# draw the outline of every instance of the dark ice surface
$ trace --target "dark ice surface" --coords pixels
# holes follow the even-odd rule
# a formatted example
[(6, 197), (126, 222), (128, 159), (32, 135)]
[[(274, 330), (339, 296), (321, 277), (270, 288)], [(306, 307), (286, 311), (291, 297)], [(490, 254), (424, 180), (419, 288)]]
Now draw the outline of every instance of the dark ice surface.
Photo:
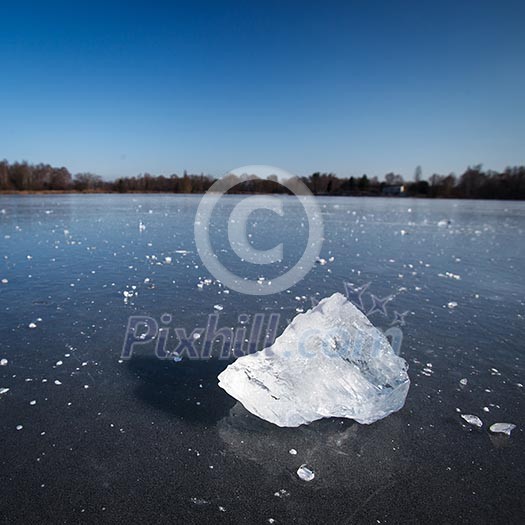
[[(0, 286), (0, 358), (9, 362), (0, 368), (0, 388), (10, 388), (0, 396), (0, 519), (2, 523), (347, 523), (523, 523), (525, 519), (524, 359), (525, 313), (525, 204), (512, 202), (347, 198), (320, 198), (326, 235), (321, 254), (327, 264), (316, 264), (307, 276), (289, 291), (269, 296), (248, 296), (229, 290), (210, 275), (200, 260), (192, 235), (199, 196), (145, 195), (68, 195), (60, 196), (0, 196), (0, 278), (8, 281)], [(385, 330), (395, 325), (403, 331), (401, 354), (408, 362), (412, 383), (404, 409), (369, 426), (347, 420), (327, 419), (294, 429), (279, 428), (256, 418), (218, 387), (216, 377), (231, 361), (218, 359), (218, 345), (211, 360), (159, 360), (152, 342), (136, 348), (130, 360), (120, 359), (129, 315), (149, 316), (170, 330), (167, 348), (173, 351), (178, 343), (172, 328), (205, 327), (209, 313), (218, 314), (220, 327), (239, 327), (241, 313), (251, 320), (256, 313), (280, 313), (278, 334), (299, 311), (335, 291), (347, 292), (369, 313), (373, 323)], [(283, 266), (247, 268), (247, 276), (271, 278), (294, 263), (306, 245), (307, 225), (298, 203), (290, 197), (284, 218), (261, 211), (253, 214), (248, 229), (257, 248), (267, 249), (282, 241), (286, 248)], [(211, 226), (212, 242), (223, 264), (241, 273), (243, 264), (227, 246), (227, 217), (240, 196), (225, 197)], [(510, 437), (490, 433), (489, 426), (497, 421), (516, 424)], [(313, 482), (302, 481), (295, 473), (303, 463), (316, 473)], [(480, 430), (466, 423), (460, 414), (476, 414), (484, 423)], [(374, 297), (384, 302), (385, 311), (374, 310)], [(161, 315), (171, 313), (172, 321), (162, 324)]]

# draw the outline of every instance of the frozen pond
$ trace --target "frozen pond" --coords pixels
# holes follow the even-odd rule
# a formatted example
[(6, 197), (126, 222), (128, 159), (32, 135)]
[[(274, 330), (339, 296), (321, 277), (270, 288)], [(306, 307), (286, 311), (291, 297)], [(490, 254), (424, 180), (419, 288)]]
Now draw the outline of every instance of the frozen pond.
[[(0, 361), (0, 462), (1, 490), (0, 514), (5, 522), (154, 522), (295, 523), (519, 522), (524, 520), (525, 442), (524, 438), (525, 234), (525, 203), (510, 202), (353, 198), (318, 198), (326, 228), (321, 261), (291, 290), (272, 296), (248, 296), (226, 289), (209, 274), (196, 251), (193, 230), (199, 196), (155, 195), (65, 195), (61, 196), (0, 196)], [(217, 386), (217, 376), (231, 361), (217, 359), (218, 345), (209, 360), (158, 360), (153, 342), (135, 348), (132, 359), (120, 360), (129, 316), (149, 316), (170, 330), (166, 349), (176, 348), (175, 326), (190, 332), (206, 325), (209, 314), (217, 313), (220, 327), (251, 327), (255, 314), (278, 314), (278, 334), (297, 313), (336, 291), (348, 294), (381, 330), (397, 327), (402, 332), (401, 355), (408, 361), (411, 386), (404, 409), (369, 426), (336, 418), (293, 429), (281, 429), (255, 418)], [(250, 267), (249, 277), (271, 280), (305, 248), (305, 218), (294, 203), (284, 217), (254, 214), (248, 228), (254, 244), (265, 250), (282, 241), (285, 251), (282, 267)], [(227, 246), (226, 218), (240, 196), (225, 197), (214, 224), (213, 244), (222, 263), (239, 271), (243, 264)], [(509, 436), (488, 431), (495, 422), (516, 424)], [(462, 415), (476, 415), (484, 426), (470, 425)]]

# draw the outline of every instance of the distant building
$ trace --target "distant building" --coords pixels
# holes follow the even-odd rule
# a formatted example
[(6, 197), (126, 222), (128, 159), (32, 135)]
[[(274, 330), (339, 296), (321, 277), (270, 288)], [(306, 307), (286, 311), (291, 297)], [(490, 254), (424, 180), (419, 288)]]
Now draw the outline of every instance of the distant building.
[(405, 193), (405, 186), (403, 185), (391, 185), (389, 186), (384, 186), (382, 190), (382, 194), (388, 196), (403, 196)]

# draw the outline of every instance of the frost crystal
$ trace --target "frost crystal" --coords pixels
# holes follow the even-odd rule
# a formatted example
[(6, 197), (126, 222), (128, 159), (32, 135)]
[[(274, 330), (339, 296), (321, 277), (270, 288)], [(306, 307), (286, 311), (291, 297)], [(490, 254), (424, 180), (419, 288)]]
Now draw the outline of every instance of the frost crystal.
[(305, 313), (297, 315), (272, 346), (259, 352), (241, 357), (219, 375), (219, 385), (254, 414), (281, 427), (294, 427), (326, 417), (346, 417), (365, 424), (372, 423), (402, 408), (410, 385), (406, 361), (395, 354), (384, 334), (372, 325), (368, 318), (341, 294), (336, 293)]

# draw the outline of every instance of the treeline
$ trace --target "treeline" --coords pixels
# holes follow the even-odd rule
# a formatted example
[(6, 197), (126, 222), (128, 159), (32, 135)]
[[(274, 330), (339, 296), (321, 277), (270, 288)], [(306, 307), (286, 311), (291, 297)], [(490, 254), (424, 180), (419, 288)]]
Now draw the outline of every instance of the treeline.
[(525, 166), (509, 167), (501, 172), (490, 170), (483, 171), (481, 164), (470, 168), (459, 176), (452, 174), (446, 175), (434, 174), (430, 176), (428, 180), (423, 180), (420, 167), (416, 168), (413, 180), (407, 181), (399, 174), (389, 173), (385, 175), (385, 180), (381, 181), (376, 177), (369, 178), (365, 175), (356, 178), (352, 177), (341, 179), (332, 174), (315, 173), (308, 177), (302, 179), (314, 194), (321, 195), (364, 195), (375, 196), (384, 195), (441, 198), (496, 199), (525, 199)]
[[(469, 168), (459, 176), (453, 174), (445, 175), (433, 174), (426, 181), (422, 177), (421, 168), (417, 167), (412, 180), (406, 182), (400, 174), (388, 173), (382, 182), (376, 177), (369, 177), (365, 174), (360, 177), (340, 178), (334, 174), (317, 172), (301, 179), (315, 195), (335, 195), (378, 196), (382, 195), (426, 197), (504, 199), (525, 199), (525, 166), (510, 167), (501, 172), (485, 170), (479, 165)], [(89, 173), (80, 173), (73, 176), (64, 166), (59, 168), (44, 164), (31, 165), (25, 162), (11, 163), (0, 161), (0, 192), (14, 192), (73, 191), (77, 192), (144, 193), (152, 192), (175, 193), (205, 193), (217, 179), (203, 174), (197, 175), (184, 172), (181, 176), (174, 174), (169, 176), (144, 174), (134, 177), (119, 178), (113, 181), (105, 181), (100, 176)], [(288, 193), (286, 189), (278, 184), (275, 175), (262, 180), (246, 174), (240, 177), (229, 175), (237, 180), (239, 184), (228, 193)]]

